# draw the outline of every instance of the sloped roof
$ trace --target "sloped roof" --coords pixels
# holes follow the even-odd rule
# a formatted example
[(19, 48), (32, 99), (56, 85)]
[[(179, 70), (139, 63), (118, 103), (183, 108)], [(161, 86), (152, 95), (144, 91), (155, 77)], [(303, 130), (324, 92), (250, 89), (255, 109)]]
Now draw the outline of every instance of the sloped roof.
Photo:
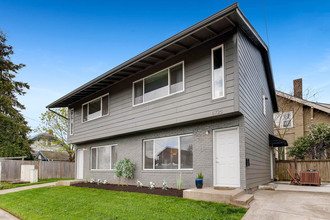
[(68, 161), (69, 159), (69, 155), (68, 153), (63, 151), (64, 152), (48, 151), (40, 151), (35, 154), (35, 159), (38, 159), (38, 157), (40, 154), (42, 158), (46, 160), (55, 161)]
[(299, 98), (283, 92), (276, 90), (276, 95), (290, 100), (304, 105), (324, 112), (330, 114), (330, 106), (329, 104), (313, 102), (303, 99)]
[(264, 61), (267, 80), (269, 86), (274, 112), (278, 111), (276, 96), (268, 48), (264, 42), (239, 8), (238, 3), (234, 3), (228, 7), (203, 20), (160, 43), (136, 56), (83, 85), (57, 100), (47, 106), (47, 108), (66, 107), (107, 88), (139, 72), (147, 69), (162, 62), (187, 51), (228, 32), (235, 30), (236, 28), (240, 28), (260, 50)]

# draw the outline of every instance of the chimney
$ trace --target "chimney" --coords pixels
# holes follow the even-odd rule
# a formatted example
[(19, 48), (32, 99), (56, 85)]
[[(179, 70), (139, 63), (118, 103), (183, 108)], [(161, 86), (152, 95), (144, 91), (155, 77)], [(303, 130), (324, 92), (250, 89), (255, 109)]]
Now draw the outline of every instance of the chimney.
[(303, 94), (302, 93), (302, 78), (298, 78), (300, 79), (296, 79), (293, 81), (294, 95), (295, 97), (303, 99), (302, 98)]

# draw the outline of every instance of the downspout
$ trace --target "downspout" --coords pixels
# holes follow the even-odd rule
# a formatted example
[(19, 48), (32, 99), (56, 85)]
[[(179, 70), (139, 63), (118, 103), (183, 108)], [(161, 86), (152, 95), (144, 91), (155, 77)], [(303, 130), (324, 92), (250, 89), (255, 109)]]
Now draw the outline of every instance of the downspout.
[(64, 116), (49, 108), (48, 109), (49, 111), (67, 120), (68, 120), (68, 118)]

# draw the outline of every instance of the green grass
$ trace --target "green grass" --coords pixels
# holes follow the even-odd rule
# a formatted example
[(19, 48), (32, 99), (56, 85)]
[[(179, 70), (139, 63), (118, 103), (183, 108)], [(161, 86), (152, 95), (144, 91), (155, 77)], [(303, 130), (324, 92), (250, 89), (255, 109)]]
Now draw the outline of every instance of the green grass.
[(60, 179), (39, 179), (39, 181), (35, 183), (29, 183), (15, 184), (11, 184), (4, 182), (1, 183), (0, 190), (3, 189), (9, 189), (18, 187), (27, 186), (33, 185), (46, 183), (55, 182), (63, 180), (74, 180), (71, 178), (64, 178)]
[(0, 195), (0, 207), (24, 219), (241, 219), (246, 211), (244, 208), (239, 208), (224, 204), (191, 200), (174, 197), (153, 195), (138, 193), (121, 192), (96, 189), (82, 188), (71, 186), (60, 186), (56, 187), (47, 187), (28, 190), (12, 193)]

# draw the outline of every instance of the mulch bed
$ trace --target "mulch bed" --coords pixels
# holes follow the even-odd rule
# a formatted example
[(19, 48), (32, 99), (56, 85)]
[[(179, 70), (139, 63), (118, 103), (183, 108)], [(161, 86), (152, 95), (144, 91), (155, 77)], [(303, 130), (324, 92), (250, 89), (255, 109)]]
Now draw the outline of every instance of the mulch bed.
[(141, 187), (141, 188), (134, 185), (130, 185), (126, 186), (127, 185), (121, 186), (123, 185), (118, 186), (117, 184), (102, 184), (98, 185), (95, 183), (77, 183), (72, 185), (72, 186), (81, 187), (110, 190), (113, 191), (136, 192), (139, 193), (142, 193), (168, 196), (183, 197), (183, 190), (173, 189), (174, 188), (169, 188), (166, 190), (162, 190), (161, 188), (149, 189), (147, 188), (149, 187)]

